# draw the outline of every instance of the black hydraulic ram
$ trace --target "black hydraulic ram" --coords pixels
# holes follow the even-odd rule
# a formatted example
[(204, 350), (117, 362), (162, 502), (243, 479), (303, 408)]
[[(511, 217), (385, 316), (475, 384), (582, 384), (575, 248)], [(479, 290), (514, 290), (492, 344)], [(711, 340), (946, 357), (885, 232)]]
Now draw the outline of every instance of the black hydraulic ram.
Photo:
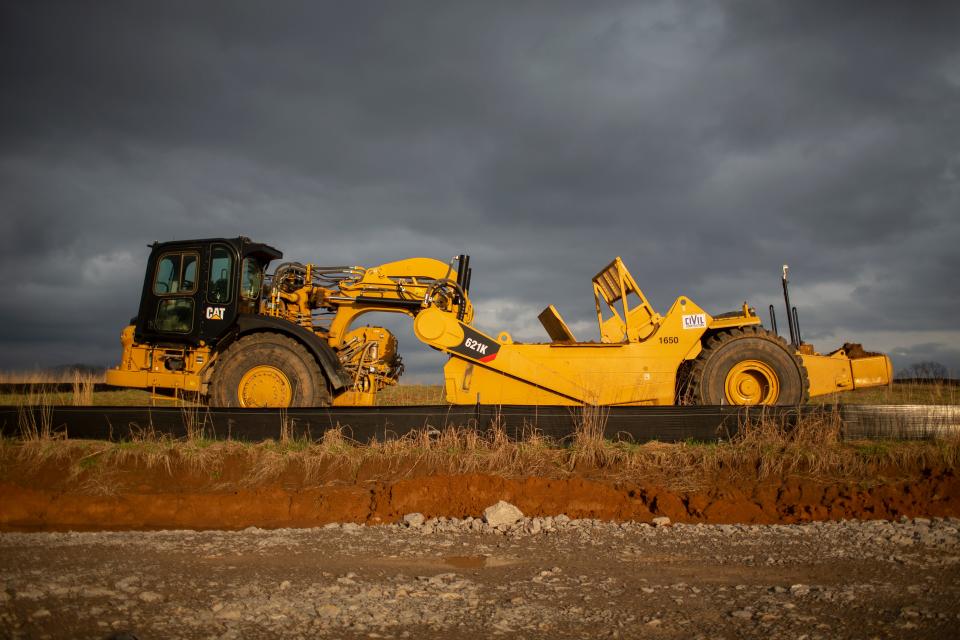
[[(458, 268), (456, 282), (464, 296), (468, 292), (470, 275), (471, 272), (469, 266), (470, 256), (465, 254), (458, 255)], [(463, 320), (465, 313), (465, 300), (460, 300), (459, 304), (458, 319)]]
[(470, 257), (469, 255), (461, 254), (459, 257), (459, 265), (456, 282), (460, 286), (462, 290), (466, 291), (468, 287), (468, 276)]
[(802, 338), (800, 330), (797, 312), (797, 308), (794, 306), (792, 309), (793, 322), (796, 333), (797, 343), (799, 344), (803, 344)]
[[(419, 311), (422, 307), (422, 300), (392, 299), (369, 296), (358, 296), (352, 300), (356, 301), (354, 302), (379, 306), (406, 309), (413, 311)], [(339, 300), (344, 298), (335, 298)]]

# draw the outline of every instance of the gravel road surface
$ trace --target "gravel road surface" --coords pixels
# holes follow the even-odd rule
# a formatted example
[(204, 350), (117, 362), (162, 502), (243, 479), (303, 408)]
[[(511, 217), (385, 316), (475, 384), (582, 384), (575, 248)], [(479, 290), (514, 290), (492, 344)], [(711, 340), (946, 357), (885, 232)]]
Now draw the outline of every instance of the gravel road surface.
[(0, 637), (11, 638), (369, 638), (607, 637), (614, 638), (960, 638), (960, 519), (825, 522), (803, 525), (648, 525), (559, 518), (523, 519), (498, 531), (479, 520), (431, 520), (380, 526), (336, 525), (315, 529), (0, 534)]

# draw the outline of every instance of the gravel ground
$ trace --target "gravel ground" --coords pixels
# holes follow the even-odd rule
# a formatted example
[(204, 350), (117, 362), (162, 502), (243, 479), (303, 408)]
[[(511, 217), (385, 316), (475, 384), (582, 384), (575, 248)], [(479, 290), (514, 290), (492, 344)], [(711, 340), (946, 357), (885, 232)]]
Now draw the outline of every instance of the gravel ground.
[(273, 638), (282, 637), (465, 638), (507, 635), (519, 637), (780, 638), (960, 638), (960, 519), (831, 522), (802, 525), (650, 525), (558, 518), (526, 519), (498, 530), (478, 520), (433, 520), (386, 526), (331, 525), (321, 529), (0, 534), (0, 636), (11, 638)]

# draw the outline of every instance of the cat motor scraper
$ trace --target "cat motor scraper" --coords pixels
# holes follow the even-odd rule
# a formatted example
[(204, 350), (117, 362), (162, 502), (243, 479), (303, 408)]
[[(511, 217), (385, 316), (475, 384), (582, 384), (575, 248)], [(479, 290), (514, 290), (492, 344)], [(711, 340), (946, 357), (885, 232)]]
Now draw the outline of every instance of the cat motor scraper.
[(789, 305), (786, 268), (783, 280), (791, 342), (779, 337), (771, 307), (771, 330), (745, 302), (737, 311), (712, 315), (683, 294), (662, 314), (655, 311), (619, 257), (592, 278), (600, 340), (579, 342), (551, 304), (538, 316), (550, 341), (519, 344), (505, 330), (494, 337), (473, 326), (474, 308), (469, 296), (472, 271), (465, 254), (446, 262), (430, 258), (409, 258), (373, 267), (316, 265), (282, 261), (281, 251), (243, 237), (153, 243), (148, 259), (138, 314), (122, 332), (121, 362), (106, 373), (108, 384), (149, 389), (164, 395), (200, 394), (211, 406), (234, 407), (341, 406), (373, 405), (378, 391), (397, 382), (403, 370), (395, 336), (384, 327), (358, 325), (358, 318), (373, 311), (408, 315), (418, 340), (450, 356), (444, 368), (446, 398), (453, 404), (624, 405), (721, 404), (804, 404), (810, 397), (891, 383), (891, 359), (848, 345), (823, 355), (801, 340), (796, 310)]

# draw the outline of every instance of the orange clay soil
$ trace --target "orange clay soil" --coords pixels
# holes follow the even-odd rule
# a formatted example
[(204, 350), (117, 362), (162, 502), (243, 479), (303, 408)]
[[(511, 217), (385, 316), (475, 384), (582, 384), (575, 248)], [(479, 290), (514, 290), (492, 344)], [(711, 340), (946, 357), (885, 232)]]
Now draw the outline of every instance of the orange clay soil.
[(237, 481), (250, 471), (240, 459), (227, 458), (215, 473), (186, 469), (145, 468), (142, 464), (113, 464), (109, 470), (85, 471), (71, 477), (67, 463), (54, 461), (28, 466), (7, 462), (0, 477), (0, 530), (168, 529), (312, 527), (332, 522), (385, 523), (399, 520), (406, 513), (453, 517), (479, 516), (484, 508), (502, 499), (517, 505), (528, 517), (565, 514), (571, 517), (647, 521), (662, 514), (679, 523), (791, 523), (827, 519), (891, 519), (903, 516), (960, 516), (960, 479), (951, 470), (921, 469), (910, 479), (865, 484), (846, 482), (824, 483), (798, 478), (747, 480), (748, 474), (724, 473), (696, 490), (672, 490), (653, 482), (625, 482), (586, 473), (557, 478), (431, 473), (412, 468), (374, 473), (370, 469), (324, 473), (322, 482), (305, 483), (302, 472), (289, 469), (270, 480), (255, 483)]

